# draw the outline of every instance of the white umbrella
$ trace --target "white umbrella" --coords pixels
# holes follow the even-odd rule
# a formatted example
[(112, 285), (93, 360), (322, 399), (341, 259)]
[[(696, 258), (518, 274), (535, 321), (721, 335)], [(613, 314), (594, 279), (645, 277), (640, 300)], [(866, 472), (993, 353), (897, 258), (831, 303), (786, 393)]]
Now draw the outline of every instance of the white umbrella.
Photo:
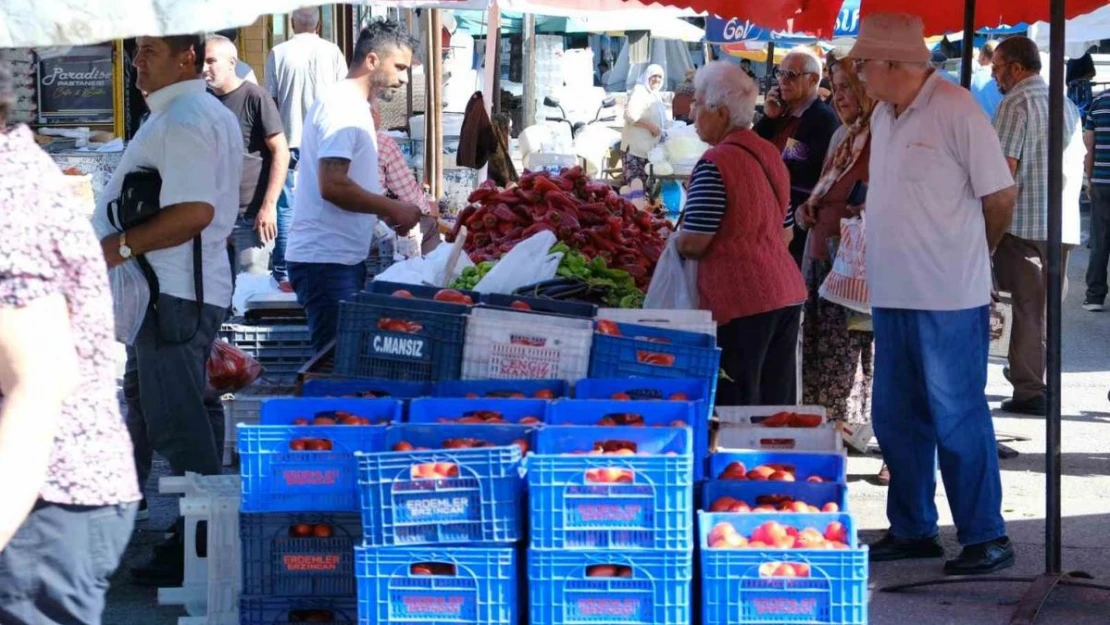
[[(260, 15), (286, 13), (305, 6), (316, 6), (330, 3), (317, 0), (3, 0), (0, 4), (0, 47), (29, 47), (91, 44), (143, 35), (154, 36), (210, 32), (252, 24)], [(489, 0), (391, 0), (390, 6), (405, 8), (427, 7), (486, 10)], [(351, 4), (372, 4), (356, 1)]]
[(622, 12), (600, 12), (568, 19), (566, 32), (585, 32), (604, 33), (638, 31), (649, 31), (653, 38), (677, 40), (687, 42), (700, 42), (704, 37), (704, 30), (684, 20), (650, 11), (629, 10)]
[[(1070, 57), (1082, 56), (1092, 45), (1096, 45), (1098, 41), (1110, 37), (1110, 5), (1066, 21), (1065, 32), (1065, 44), (1066, 54)], [(1036, 22), (1031, 26), (1029, 35), (1041, 49), (1047, 50), (1049, 45), (1049, 31), (1048, 24), (1044, 22)]]

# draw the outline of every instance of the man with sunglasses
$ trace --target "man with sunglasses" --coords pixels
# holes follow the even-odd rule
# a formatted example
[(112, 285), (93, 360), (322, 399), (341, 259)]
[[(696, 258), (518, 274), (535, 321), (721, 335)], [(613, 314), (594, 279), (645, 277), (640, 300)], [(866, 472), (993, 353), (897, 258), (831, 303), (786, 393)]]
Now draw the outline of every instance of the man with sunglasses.
[(780, 152), (790, 174), (791, 189), (790, 208), (787, 212), (788, 221), (784, 225), (788, 230), (791, 252), (800, 267), (805, 245), (805, 233), (793, 223), (793, 211), (808, 199), (821, 174), (826, 154), (833, 135), (839, 126), (839, 120), (830, 106), (819, 98), (818, 88), (822, 74), (822, 61), (811, 51), (801, 48), (789, 53), (780, 64), (778, 75), (778, 86), (768, 92), (764, 107), (764, 116), (753, 128), (758, 135), (772, 142)]

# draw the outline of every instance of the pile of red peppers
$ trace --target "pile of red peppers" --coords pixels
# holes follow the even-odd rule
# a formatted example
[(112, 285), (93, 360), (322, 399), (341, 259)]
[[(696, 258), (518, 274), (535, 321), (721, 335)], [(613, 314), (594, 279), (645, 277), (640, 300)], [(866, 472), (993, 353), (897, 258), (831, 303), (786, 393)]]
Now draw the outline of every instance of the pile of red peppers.
[(488, 180), (468, 197), (469, 205), (461, 211), (448, 241), (454, 242), (462, 225), (466, 225), (469, 234), (463, 248), (474, 263), (496, 260), (513, 248), (516, 243), (544, 230), (552, 231), (558, 239), (590, 259), (601, 257), (609, 268), (627, 271), (641, 288), (645, 288), (664, 247), (664, 230), (672, 227), (669, 222), (637, 208), (604, 183), (591, 181), (579, 166), (556, 175), (545, 172), (526, 172), (515, 187), (501, 189)]

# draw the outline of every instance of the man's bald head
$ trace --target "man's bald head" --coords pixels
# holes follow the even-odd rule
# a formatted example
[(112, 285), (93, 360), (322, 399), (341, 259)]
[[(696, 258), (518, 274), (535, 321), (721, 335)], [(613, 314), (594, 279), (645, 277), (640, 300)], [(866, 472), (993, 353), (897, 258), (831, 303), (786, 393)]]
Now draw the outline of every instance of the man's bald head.
[(225, 36), (213, 35), (206, 39), (203, 75), (209, 87), (216, 93), (222, 95), (230, 92), (241, 86), (242, 80), (237, 77), (235, 69), (238, 59), (237, 48), (233, 42)]
[(294, 33), (301, 34), (299, 33), (315, 32), (319, 24), (319, 10), (315, 7), (306, 7), (294, 11), (291, 15), (291, 21)]

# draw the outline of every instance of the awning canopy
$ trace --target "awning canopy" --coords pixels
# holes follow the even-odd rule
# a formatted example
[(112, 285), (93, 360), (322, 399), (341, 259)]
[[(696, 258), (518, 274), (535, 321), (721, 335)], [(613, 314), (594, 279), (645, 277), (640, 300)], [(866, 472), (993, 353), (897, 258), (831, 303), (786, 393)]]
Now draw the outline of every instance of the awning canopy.
[[(740, 18), (770, 29), (808, 33), (826, 39), (834, 32), (843, 0), (656, 0), (662, 4), (693, 9), (727, 18)], [(880, 12), (902, 12), (921, 16), (927, 33), (955, 32), (963, 30), (964, 0), (861, 0), (860, 16)], [(1000, 24), (1031, 23), (1049, 18), (1049, 2), (1042, 0), (976, 0), (975, 27), (996, 27)], [(1106, 6), (1107, 0), (1068, 0), (1065, 14), (1070, 18), (1086, 14)]]
[[(570, 17), (562, 16), (537, 15), (535, 19), (536, 32), (552, 34), (598, 33), (621, 34), (630, 31), (649, 31), (653, 37), (690, 42), (698, 42), (704, 38), (704, 30), (671, 14), (650, 10), (626, 9), (619, 11), (580, 13)], [(485, 36), (487, 27), (486, 11), (457, 11), (455, 17), (458, 27), (475, 36)], [(519, 33), (522, 27), (523, 13), (502, 12), (501, 16), (500, 29), (503, 34)]]
[[(3, 0), (0, 15), (0, 47), (29, 47), (94, 44), (128, 37), (172, 35), (208, 32), (250, 25), (262, 15), (290, 12), (300, 7), (330, 4), (319, 0)], [(350, 0), (349, 4), (370, 4), (402, 8), (433, 7), (437, 8), (486, 10), (490, 0)]]

